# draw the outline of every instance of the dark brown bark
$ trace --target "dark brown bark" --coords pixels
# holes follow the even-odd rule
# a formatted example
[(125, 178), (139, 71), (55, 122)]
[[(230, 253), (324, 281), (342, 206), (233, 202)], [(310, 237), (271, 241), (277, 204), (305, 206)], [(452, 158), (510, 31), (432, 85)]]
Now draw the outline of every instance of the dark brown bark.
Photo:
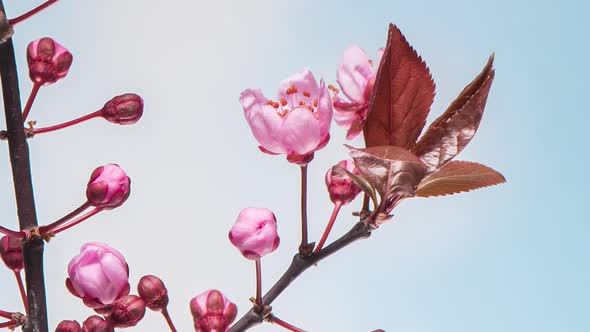
[[(22, 117), (17, 72), (14, 49), (12, 39), (0, 45), (0, 72), (3, 94), (3, 101), (6, 120), (10, 159), (11, 163), (20, 230), (31, 229), (37, 226), (37, 221), (30, 166), (28, 146), (25, 135)], [(24, 332), (44, 332), (48, 331), (43, 265), (43, 240), (36, 239), (24, 243), (23, 248), (27, 294), (29, 304), (27, 322), (24, 328)], [(0, 0), (0, 10), (5, 13), (3, 4)]]
[[(340, 238), (317, 253), (307, 257), (303, 257), (299, 254), (295, 255), (290, 266), (279, 280), (275, 284), (264, 296), (262, 300), (263, 306), (269, 305), (296, 279), (306, 270), (320, 261), (352, 243), (357, 240), (367, 238), (371, 235), (371, 228), (363, 222), (358, 222), (351, 230)], [(238, 332), (245, 331), (263, 322), (264, 317), (254, 306), (227, 331), (230, 332)]]

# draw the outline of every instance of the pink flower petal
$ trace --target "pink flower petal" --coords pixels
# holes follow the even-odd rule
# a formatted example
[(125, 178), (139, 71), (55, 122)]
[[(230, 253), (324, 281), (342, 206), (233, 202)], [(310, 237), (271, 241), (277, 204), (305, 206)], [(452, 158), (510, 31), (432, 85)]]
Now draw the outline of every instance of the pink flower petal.
[[(279, 87), (278, 96), (279, 100), (285, 99), (287, 103), (286, 107), (292, 109), (299, 106), (300, 102), (304, 102), (306, 104), (312, 104), (314, 99), (319, 97), (320, 93), (320, 89), (316, 80), (309, 69), (306, 68), (301, 71), (294, 74), (282, 81)], [(287, 94), (287, 90), (292, 87), (296, 87), (296, 93)], [(309, 93), (309, 97), (305, 96), (304, 93)]]
[(299, 154), (301, 155), (313, 152), (322, 140), (322, 137), (320, 127), (320, 122), (316, 117), (312, 111), (305, 107), (299, 107), (290, 111), (285, 117), (279, 132), (279, 136), (285, 149), (288, 151), (288, 154)]
[(318, 98), (318, 102), (317, 111), (319, 115), (320, 129), (320, 134), (322, 139), (325, 139), (329, 133), (332, 120), (333, 111), (331, 97), (330, 99), (330, 94), (323, 80), (321, 80), (320, 85), (320, 93)]
[(337, 81), (340, 86), (342, 91), (351, 101), (355, 101), (360, 103), (364, 103), (364, 92), (366, 84), (373, 74), (373, 70), (371, 66), (368, 58), (364, 50), (357, 45), (350, 45), (345, 51), (338, 67), (337, 74)]
[(245, 116), (251, 128), (253, 134), (261, 146), (270, 152), (278, 154), (287, 152), (280, 143), (279, 132), (283, 119), (278, 114), (276, 110), (271, 106), (267, 104), (267, 100), (262, 94), (260, 90), (255, 90), (247, 89), (240, 94), (240, 102), (243, 107)]

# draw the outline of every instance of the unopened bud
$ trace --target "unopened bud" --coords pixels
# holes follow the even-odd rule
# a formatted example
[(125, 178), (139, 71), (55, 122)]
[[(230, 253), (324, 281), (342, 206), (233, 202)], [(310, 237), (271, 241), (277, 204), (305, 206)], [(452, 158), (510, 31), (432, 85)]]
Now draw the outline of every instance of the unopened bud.
[(82, 332), (82, 328), (78, 322), (74, 321), (64, 320), (60, 322), (56, 328), (55, 332)]
[(97, 315), (94, 315), (87, 318), (83, 323), (83, 332), (114, 332), (114, 328), (110, 322)]
[(130, 192), (130, 179), (122, 169), (116, 164), (106, 164), (106, 165), (96, 168), (91, 176), (87, 186), (86, 195), (89, 203), (96, 207), (99, 207), (107, 209), (113, 209), (123, 204), (129, 196)]
[(112, 323), (114, 327), (125, 328), (134, 326), (144, 317), (146, 308), (145, 302), (139, 297), (135, 295), (128, 295), (114, 303), (114, 309), (110, 315), (109, 318)]
[(50, 38), (46, 37), (34, 41), (29, 44), (27, 50), (27, 60), (29, 68), (29, 73), (31, 80), (37, 84), (46, 85), (54, 83), (66, 76), (72, 63), (73, 57), (71, 53), (65, 48)]
[(202, 332), (225, 331), (235, 319), (237, 314), (237, 309), (236, 305), (229, 301), (224, 294), (216, 290), (209, 290), (192, 299), (190, 303), (190, 307), (193, 317), (195, 330), (198, 332)]
[[(361, 188), (357, 185), (347, 176), (337, 176), (333, 174), (333, 168), (330, 168), (325, 176), (325, 181), (332, 203), (340, 202), (342, 204), (347, 204), (354, 200), (361, 190)], [(357, 175), (361, 174), (360, 173), (352, 160), (344, 160), (335, 165), (345, 169), (351, 173)]]
[(240, 213), (236, 222), (229, 232), (229, 239), (234, 246), (239, 249), (243, 256), (248, 259), (253, 260), (259, 259), (263, 256), (276, 250), (280, 242), (280, 239), (277, 232), (277, 223), (273, 212), (265, 208), (245, 208)]
[(143, 112), (143, 100), (138, 94), (127, 93), (113, 98), (105, 104), (101, 110), (101, 114), (107, 121), (122, 125), (128, 125), (136, 123), (142, 116)]
[(152, 310), (156, 311), (160, 311), (166, 308), (168, 304), (169, 300), (168, 293), (166, 288), (161, 279), (155, 276), (151, 275), (146, 275), (141, 278), (138, 284), (138, 293), (140, 297), (144, 300), (147, 307)]
[(11, 237), (5, 234), (0, 240), (0, 256), (7, 267), (13, 271), (18, 272), (24, 268), (22, 248), (22, 240), (18, 238)]

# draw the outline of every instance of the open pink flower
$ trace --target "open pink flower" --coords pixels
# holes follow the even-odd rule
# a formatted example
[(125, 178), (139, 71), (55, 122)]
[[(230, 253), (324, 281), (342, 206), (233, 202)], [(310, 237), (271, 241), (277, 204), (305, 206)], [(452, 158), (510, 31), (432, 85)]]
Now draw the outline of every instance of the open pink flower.
[(377, 62), (377, 67), (374, 67), (373, 62), (369, 60), (364, 50), (357, 45), (351, 45), (346, 49), (338, 66), (337, 75), (337, 81), (343, 93), (350, 101), (347, 101), (336, 94), (333, 101), (335, 122), (348, 130), (346, 138), (353, 139), (362, 132), (368, 109), (369, 101), (374, 83), (376, 72), (383, 53), (383, 49), (379, 50)]
[(110, 305), (117, 300), (129, 294), (130, 286), (128, 281), (129, 273), (128, 266), (125, 259), (121, 253), (105, 244), (93, 242), (83, 245), (80, 250), (80, 254), (73, 258), (68, 265), (68, 273), (69, 277), (66, 281), (66, 285), (72, 294), (83, 299), (84, 304), (92, 308), (101, 308)]
[(245, 208), (240, 213), (235, 224), (231, 229), (229, 233), (229, 238), (232, 244), (238, 248), (244, 257), (251, 260), (259, 259), (263, 256), (276, 250), (280, 242), (277, 232), (277, 224), (274, 214), (269, 210), (265, 208)]
[(260, 90), (247, 89), (240, 94), (240, 101), (244, 110), (246, 118), (263, 152), (271, 154), (285, 154), (290, 162), (304, 165), (313, 159), (314, 152), (324, 147), (329, 140), (329, 133), (332, 116), (332, 106), (329, 93), (323, 81), (318, 85), (313, 75), (308, 69), (304, 69), (281, 82), (276, 102), (265, 98)]

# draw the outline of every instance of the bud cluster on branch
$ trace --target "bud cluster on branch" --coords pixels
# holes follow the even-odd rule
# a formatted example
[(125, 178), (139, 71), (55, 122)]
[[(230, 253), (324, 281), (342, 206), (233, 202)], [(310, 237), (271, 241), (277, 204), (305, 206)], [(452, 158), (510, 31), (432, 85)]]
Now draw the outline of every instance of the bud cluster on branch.
[[(252, 307), (236, 322), (238, 308), (219, 290), (211, 289), (184, 301), (192, 314), (194, 329), (198, 332), (244, 331), (264, 321), (290, 331), (305, 331), (278, 317), (281, 307), (272, 308), (271, 303), (305, 270), (357, 240), (367, 238), (379, 227), (393, 218), (392, 212), (402, 201), (414, 197), (427, 197), (459, 193), (504, 182), (504, 177), (493, 169), (477, 163), (453, 160), (470, 142), (478, 129), (495, 74), (492, 55), (482, 71), (460, 94), (444, 113), (423, 132), (435, 93), (435, 84), (426, 64), (396, 26), (390, 24), (386, 46), (378, 51), (375, 61), (369, 59), (364, 50), (357, 45), (347, 46), (336, 70), (338, 87), (319, 80), (306, 68), (281, 81), (275, 99), (267, 99), (260, 89), (246, 89), (238, 96), (245, 118), (261, 152), (272, 155), (284, 155), (287, 161), (300, 169), (301, 241), (291, 264), (281, 278), (264, 293), (261, 258), (279, 249), (278, 219), (285, 223), (268, 208), (250, 207), (241, 210), (228, 234), (229, 240), (247, 260), (253, 261), (256, 275)], [(97, 167), (90, 176), (82, 204), (59, 219), (39, 226), (36, 220), (29, 167), (27, 139), (43, 133), (52, 132), (98, 117), (119, 125), (133, 125), (143, 116), (144, 102), (140, 96), (130, 93), (115, 96), (97, 110), (60, 124), (38, 128), (35, 121), (27, 121), (40, 88), (67, 78), (74, 56), (63, 46), (51, 38), (44, 37), (31, 42), (27, 48), (27, 62), (32, 88), (22, 113), (18, 101), (15, 107), (5, 96), (5, 113), (10, 121), (0, 137), (9, 142), (13, 166), (24, 159), (23, 174), (13, 169), (16, 187), (30, 188), (29, 198), (17, 198), (17, 205), (32, 214), (26, 222), (19, 212), (21, 229), (15, 230), (0, 225), (0, 255), (6, 267), (14, 273), (22, 298), (25, 314), (0, 310), (1, 327), (13, 328), (24, 325), (25, 331), (48, 332), (43, 275), (43, 243), (99, 213), (120, 207), (130, 198), (132, 180), (118, 164), (110, 163)], [(106, 244), (90, 239), (68, 263), (65, 286), (81, 303), (95, 312), (80, 323), (75, 320), (62, 320), (55, 328), (56, 332), (101, 332), (138, 326), (148, 310), (161, 313), (171, 331), (177, 330), (167, 309), (171, 299), (163, 281), (154, 275), (143, 275), (136, 286), (130, 283), (130, 267), (122, 253)], [(351, 159), (341, 160), (327, 170), (324, 179), (333, 210), (320, 239), (310, 242), (308, 228), (318, 226), (308, 223), (308, 169), (320, 151), (329, 143), (332, 120), (347, 130), (346, 140), (363, 136), (365, 147), (346, 146)], [(11, 75), (16, 69), (12, 45), (13, 25), (24, 21), (57, 1), (51, 0), (14, 19), (7, 19), (0, 0), (0, 54), (7, 54), (0, 64), (3, 88), (18, 97), (18, 85)], [(362, 192), (364, 199), (355, 215), (360, 218), (349, 232), (329, 242), (331, 233), (342, 206), (353, 203)], [(25, 269), (26, 287), (19, 272)]]

